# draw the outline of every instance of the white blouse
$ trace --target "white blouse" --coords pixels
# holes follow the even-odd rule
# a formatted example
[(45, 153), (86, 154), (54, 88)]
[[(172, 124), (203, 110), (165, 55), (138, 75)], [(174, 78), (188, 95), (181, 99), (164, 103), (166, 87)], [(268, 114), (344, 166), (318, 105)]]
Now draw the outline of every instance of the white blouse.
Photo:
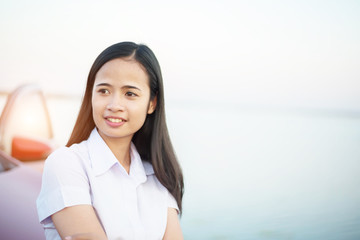
[(176, 201), (164, 186), (159, 182), (154, 173), (152, 166), (149, 162), (142, 161), (134, 145), (131, 143), (131, 162), (129, 175), (118, 161), (96, 130), (94, 128), (88, 140), (75, 144), (68, 148), (62, 147), (52, 153), (45, 162), (41, 191), (37, 201), (39, 219), (45, 230), (46, 240), (61, 240), (59, 235), (51, 219), (51, 215), (67, 207), (82, 204), (88, 204), (93, 206), (106, 233), (109, 240), (132, 239), (162, 239), (166, 227), (168, 207), (178, 209)]

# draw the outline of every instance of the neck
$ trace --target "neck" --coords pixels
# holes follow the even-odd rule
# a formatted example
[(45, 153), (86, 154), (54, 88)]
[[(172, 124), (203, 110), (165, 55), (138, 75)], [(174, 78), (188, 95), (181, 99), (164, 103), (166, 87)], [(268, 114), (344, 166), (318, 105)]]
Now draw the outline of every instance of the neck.
[(130, 152), (131, 142), (131, 138), (124, 138), (114, 139), (105, 137), (100, 134), (103, 139), (110, 149), (119, 162), (124, 168), (127, 172), (129, 175), (131, 161)]

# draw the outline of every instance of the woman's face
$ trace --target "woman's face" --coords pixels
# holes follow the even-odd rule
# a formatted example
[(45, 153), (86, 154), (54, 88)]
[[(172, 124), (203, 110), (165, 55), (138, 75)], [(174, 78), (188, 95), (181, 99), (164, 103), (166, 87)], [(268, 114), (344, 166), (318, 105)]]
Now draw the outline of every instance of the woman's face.
[(150, 91), (148, 75), (141, 65), (134, 60), (122, 59), (118, 58), (105, 63), (96, 74), (92, 95), (92, 102), (93, 118), (99, 133), (106, 142), (116, 141), (121, 139), (131, 141), (133, 136), (144, 124), (147, 114), (151, 114), (155, 110), (156, 104), (156, 98), (150, 102)]

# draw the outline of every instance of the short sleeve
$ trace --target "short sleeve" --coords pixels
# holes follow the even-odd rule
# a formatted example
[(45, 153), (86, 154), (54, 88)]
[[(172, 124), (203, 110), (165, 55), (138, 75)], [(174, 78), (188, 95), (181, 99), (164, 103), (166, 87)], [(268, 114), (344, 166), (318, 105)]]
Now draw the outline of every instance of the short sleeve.
[(40, 222), (45, 225), (48, 221), (50, 216), (66, 207), (83, 204), (91, 204), (91, 200), (89, 182), (86, 172), (86, 168), (79, 155), (70, 149), (65, 147), (62, 147), (51, 154), (45, 162), (44, 170), (42, 180), (42, 185), (40, 193), (37, 200), (37, 208)]
[(175, 199), (171, 193), (169, 191), (168, 193), (168, 198), (167, 200), (168, 208), (173, 208), (177, 210), (178, 214), (179, 214), (180, 211), (179, 210), (178, 205)]

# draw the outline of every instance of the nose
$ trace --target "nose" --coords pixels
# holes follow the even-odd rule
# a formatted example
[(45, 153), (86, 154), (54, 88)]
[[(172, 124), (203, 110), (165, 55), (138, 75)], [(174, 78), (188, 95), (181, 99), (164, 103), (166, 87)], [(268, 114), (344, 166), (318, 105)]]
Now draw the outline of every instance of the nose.
[(111, 98), (107, 106), (106, 105), (107, 110), (109, 110), (113, 112), (122, 111), (126, 110), (125, 109), (124, 104), (123, 106), (123, 102), (119, 96), (115, 96)]

